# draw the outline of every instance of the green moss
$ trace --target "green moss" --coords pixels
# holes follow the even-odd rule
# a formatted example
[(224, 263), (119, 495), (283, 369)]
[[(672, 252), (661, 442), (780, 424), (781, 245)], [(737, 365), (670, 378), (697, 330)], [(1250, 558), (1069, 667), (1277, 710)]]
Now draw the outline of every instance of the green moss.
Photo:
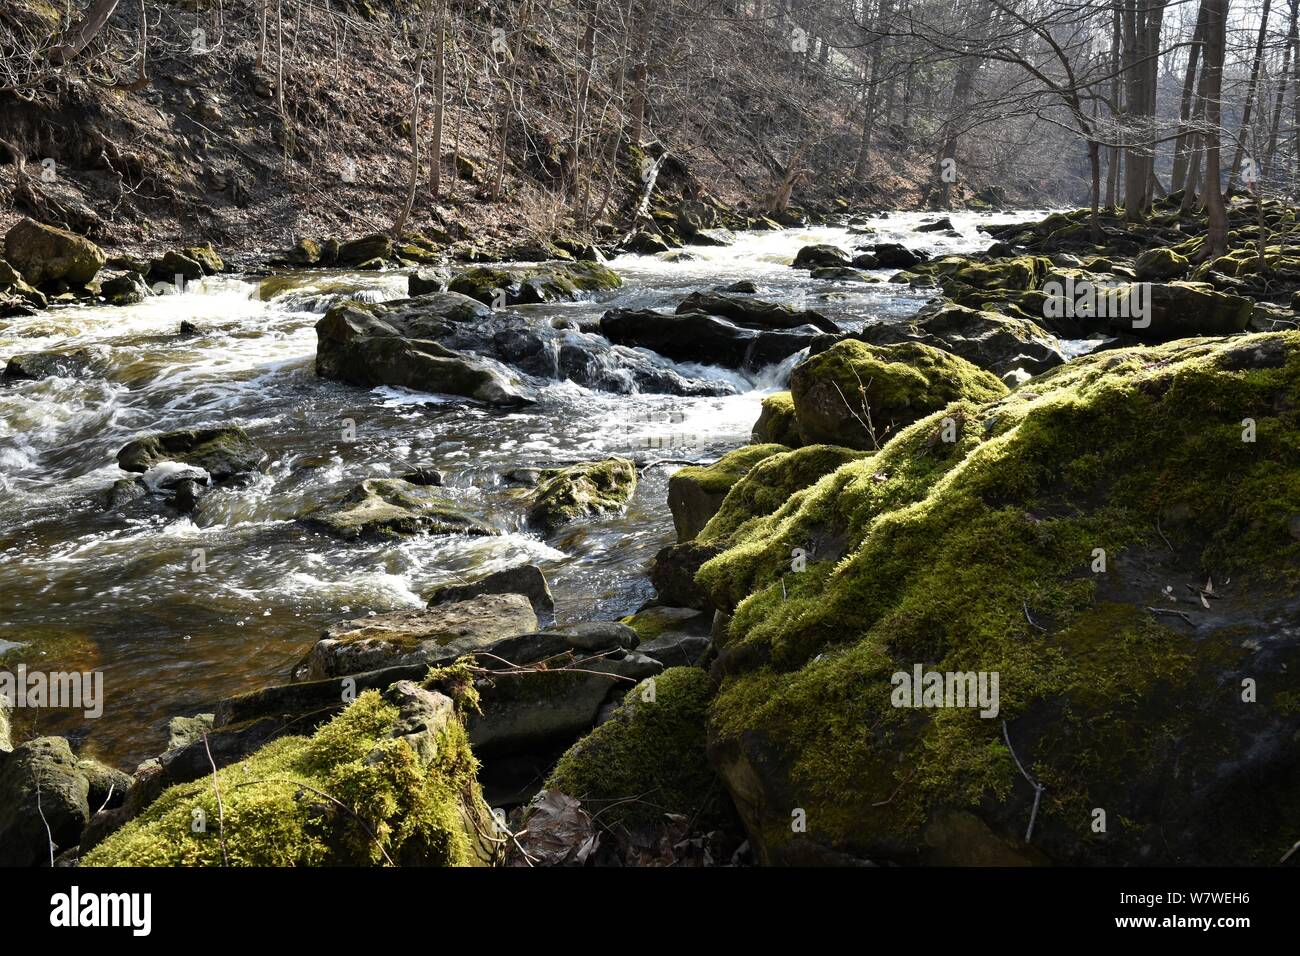
[(618, 510), (632, 497), (637, 483), (637, 468), (629, 459), (614, 457), (596, 462), (579, 464), (560, 469), (547, 469), (542, 472), (539, 482), (530, 495), (529, 523), (541, 528), (548, 534), (576, 519)]
[(589, 261), (575, 262), (554, 262), (536, 266), (503, 268), (476, 267), (454, 275), (449, 285), (449, 290), (466, 295), (488, 304), (493, 304), (500, 289), (507, 304), (543, 302), (572, 299), (584, 293), (616, 289), (622, 284), (619, 275), (603, 263)]
[(790, 447), (797, 447), (800, 443), (793, 399), (789, 391), (774, 393), (762, 400), (760, 416), (753, 429), (753, 437), (756, 442), (781, 444)]
[[(1016, 734), (1032, 734), (1033, 772), (1048, 785), (1039, 828), (1067, 847), (1089, 839), (1087, 807), (1111, 806), (1127, 780), (1159, 762), (1195, 725), (1207, 758), (1228, 745), (1221, 720), (1170, 701), (1217, 698), (1223, 671), (1245, 653), (1230, 628), (1202, 625), (1196, 647), (1144, 607), (1161, 602), (1159, 562), (1189, 563), (1187, 579), (1231, 580), (1234, 595), (1292, 595), (1300, 584), (1300, 543), (1290, 530), (1300, 505), (1300, 333), (1277, 333), (1109, 352), (1076, 360), (997, 402), (957, 402), (899, 431), (877, 454), (845, 464), (771, 510), (737, 524), (725, 505), (701, 539), (724, 535), (729, 549), (703, 566), (696, 579), (718, 607), (734, 612), (718, 664), (728, 675), (711, 710), (718, 745), (746, 752), (762, 739), (764, 764), (788, 765), (791, 784), (823, 842), (905, 860), (924, 852), (923, 826), (943, 807), (973, 807), (1013, 832), (1025, 823), (1024, 785), (1002, 741), (1000, 723), (961, 709), (922, 712), (891, 707), (889, 674), (919, 662), (941, 671), (995, 671), (1001, 674), (1001, 712)], [(1263, 860), (1272, 832), (1242, 836), (1242, 854)], [(961, 423), (956, 443), (935, 440), (945, 417)], [(782, 465), (779, 457), (757, 467), (733, 494)], [(1089, 563), (1099, 547), (1109, 555), (1109, 572), (1094, 575)], [(1157, 839), (1158, 820), (1146, 816), (1135, 839)], [(1256, 441), (1242, 442), (1243, 418), (1255, 421)], [(789, 839), (789, 827), (776, 818), (770, 839)], [(795, 548), (807, 551), (807, 569), (791, 568)]]
[(791, 375), (791, 388), (800, 436), (804, 444), (827, 443), (862, 449), (876, 448), (902, 427), (957, 400), (989, 401), (1006, 394), (1007, 388), (997, 377), (950, 353), (914, 342), (875, 346), (849, 338), (796, 366)]
[(705, 714), (713, 689), (707, 673), (695, 668), (675, 667), (661, 672), (653, 680), (653, 700), (648, 700), (650, 680), (633, 687), (614, 716), (572, 747), (560, 760), (544, 785), (579, 799), (606, 825), (662, 823), (664, 813), (682, 814), (692, 820), (693, 828), (709, 829), (730, 818), (729, 800), (705, 757)]
[(704, 492), (714, 494), (725, 493), (758, 463), (767, 458), (790, 449), (782, 445), (770, 443), (743, 446), (722, 456), (719, 460), (708, 466), (690, 466), (679, 469), (674, 475), (693, 482)]
[(848, 462), (863, 458), (866, 453), (831, 445), (813, 445), (764, 458), (731, 488), (718, 511), (697, 538), (702, 544), (724, 544), (748, 522), (769, 515), (785, 504), (792, 495)]
[[(398, 724), (399, 710), (369, 690), (311, 737), (287, 737), (276, 740), (245, 760), (222, 769), (212, 778), (170, 787), (145, 812), (86, 855), (82, 862), (91, 866), (218, 866), (222, 864), (260, 866), (373, 865), (391, 861), (436, 865), (466, 865), (475, 861), (461, 812), (461, 801), (482, 805), (475, 780), (477, 766), (460, 723), (451, 719), (440, 737), (432, 764), (425, 767), (407, 739), (388, 736)], [(195, 832), (195, 820), (203, 820), (202, 832)]]

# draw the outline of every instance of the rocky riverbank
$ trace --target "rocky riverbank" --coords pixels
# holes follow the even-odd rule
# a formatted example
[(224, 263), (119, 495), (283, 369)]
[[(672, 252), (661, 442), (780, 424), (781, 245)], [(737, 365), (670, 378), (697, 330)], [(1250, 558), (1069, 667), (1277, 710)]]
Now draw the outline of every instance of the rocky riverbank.
[[(375, 542), (526, 535), (557, 546), (635, 505), (638, 491), (663, 472), (675, 539), (644, 569), (656, 594), (625, 617), (557, 620), (548, 574), (529, 560), (420, 595), (422, 607), (356, 616), (340, 612), (281, 680), (172, 720), (165, 748), (128, 775), (76, 754), (63, 737), (0, 734), (0, 863), (113, 865), (330, 864), (538, 865), (1275, 863), (1296, 840), (1288, 809), (1300, 769), (1295, 748), (1300, 560), (1300, 339), (1293, 299), (1300, 287), (1300, 243), (1292, 208), (1236, 196), (1229, 254), (1202, 257), (1204, 222), (1169, 200), (1142, 226), (1106, 219), (1099, 246), (1082, 211), (987, 228), (994, 244), (982, 254), (941, 255), (883, 240), (866, 216), (843, 221), (859, 248), (813, 243), (785, 261), (837, 295), (865, 285), (905, 289), (928, 302), (907, 320), (847, 322), (840, 312), (770, 300), (742, 281), (692, 289), (668, 309), (624, 303), (594, 318), (529, 320), (514, 307), (610, 295), (624, 278), (592, 257), (546, 254), (540, 264), (444, 269), (377, 247), (355, 252), (407, 270), (407, 298), (363, 302), (343, 290), (320, 304), (313, 373), (345, 390), (398, 389), (474, 400), (487, 416), (523, 415), (560, 382), (602, 393), (721, 399), (736, 388), (706, 367), (742, 374), (788, 367), (788, 388), (765, 398), (750, 444), (683, 468), (672, 453), (594, 456), (501, 474), (508, 514), (476, 512), (437, 459), (364, 479), (314, 507), (278, 516), (291, 533), (354, 549)], [(119, 449), (115, 505), (148, 520), (250, 495), (284, 451), (235, 425), (140, 434)], [(26, 224), (16, 246), (26, 286), (56, 301), (96, 257)], [(899, 673), (971, 674), (972, 700), (899, 699)], [(67, 376), (78, 355), (11, 358), (9, 377)], [(37, 236), (58, 254), (27, 256), (24, 235)]]

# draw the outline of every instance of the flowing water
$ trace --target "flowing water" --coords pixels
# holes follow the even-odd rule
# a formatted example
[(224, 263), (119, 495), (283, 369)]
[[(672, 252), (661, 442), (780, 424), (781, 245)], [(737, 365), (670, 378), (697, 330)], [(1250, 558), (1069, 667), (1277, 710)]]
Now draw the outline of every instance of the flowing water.
[[(542, 566), (556, 596), (558, 621), (618, 618), (653, 596), (645, 571), (654, 552), (674, 539), (665, 500), (669, 464), (649, 468), (624, 513), (574, 525), (545, 542), (522, 524), (521, 490), (502, 479), (507, 471), (617, 455), (705, 462), (747, 441), (763, 396), (783, 386), (794, 360), (752, 376), (712, 367), (676, 366), (685, 375), (729, 381), (738, 394), (711, 398), (600, 393), (559, 382), (543, 390), (539, 404), (510, 413), (461, 400), (388, 388), (364, 390), (315, 377), (315, 323), (330, 302), (346, 294), (375, 301), (405, 297), (403, 273), (311, 273), (297, 291), (263, 302), (252, 279), (221, 277), (129, 307), (69, 307), (0, 322), (0, 362), (15, 353), (93, 347), (100, 356), (100, 374), (0, 386), (0, 665), (47, 671), (103, 671), (105, 712), (96, 722), (65, 711), (24, 712), (22, 729), (85, 738), (85, 750), (124, 766), (163, 748), (166, 718), (271, 682), (282, 682), (328, 623), (369, 613), (420, 607), (433, 587), (526, 561)], [(815, 282), (788, 264), (804, 244), (897, 241), (933, 252), (967, 252), (989, 245), (977, 224), (1030, 217), (953, 215), (960, 237), (914, 232), (922, 214), (902, 213), (872, 220), (874, 239), (827, 227), (741, 234), (731, 247), (690, 248), (691, 258), (623, 256), (610, 263), (624, 279), (623, 288), (588, 301), (519, 308), (540, 323), (561, 316), (591, 320), (611, 307), (670, 308), (691, 291), (749, 278), (761, 297), (823, 312), (848, 330), (874, 319), (901, 320), (915, 313), (928, 294), (902, 286)], [(270, 454), (260, 475), (248, 487), (211, 491), (189, 517), (161, 506), (142, 513), (106, 510), (106, 493), (124, 474), (115, 463), (116, 450), (140, 433), (225, 424), (240, 424)], [(468, 511), (503, 529), (500, 537), (421, 536), (385, 542), (342, 542), (307, 531), (294, 519), (370, 477), (399, 474), (416, 464), (435, 467)], [(182, 320), (199, 328), (198, 335), (178, 335)]]

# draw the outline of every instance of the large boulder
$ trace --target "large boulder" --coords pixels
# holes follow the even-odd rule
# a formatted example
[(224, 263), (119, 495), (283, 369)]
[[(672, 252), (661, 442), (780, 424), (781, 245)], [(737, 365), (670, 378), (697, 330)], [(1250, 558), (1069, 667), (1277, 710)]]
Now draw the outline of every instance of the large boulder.
[(859, 449), (874, 449), (905, 426), (957, 400), (988, 401), (1006, 394), (1006, 388), (998, 379), (961, 358), (929, 346), (910, 342), (875, 347), (849, 338), (795, 366), (790, 382), (801, 441), (805, 444), (827, 443)]
[(339, 245), (336, 260), (340, 266), (358, 266), (371, 263), (376, 260), (386, 260), (392, 256), (393, 246), (391, 238), (384, 234), (375, 233), (344, 242)]
[(898, 243), (877, 243), (859, 248), (868, 249), (875, 261), (877, 267), (896, 269), (911, 269), (928, 259), (928, 255), (921, 251), (913, 251)]
[(604, 460), (542, 471), (538, 485), (530, 493), (527, 517), (529, 524), (550, 535), (572, 521), (620, 510), (634, 494), (637, 483), (637, 469), (635, 463), (625, 458), (615, 457)]
[[(1300, 644), (1293, 629), (1277, 625), (1300, 615), (1300, 406), (1300, 332), (1197, 340), (1106, 352), (1077, 359), (1001, 399), (959, 405), (966, 423), (953, 445), (932, 441), (954, 409), (940, 410), (896, 433), (875, 455), (840, 467), (772, 512), (746, 521), (696, 579), (731, 622), (717, 637), (720, 688), (709, 712), (709, 756), (733, 796), (762, 863), (834, 858), (889, 863), (1037, 862), (1110, 865), (1275, 864), (1295, 842), (1294, 821), (1286, 812), (1300, 777), (1300, 714), (1294, 706)], [(806, 567), (791, 568), (791, 549), (804, 548)]]
[(503, 268), (477, 267), (453, 276), (449, 284), (450, 291), (463, 294), (494, 307), (577, 299), (584, 294), (615, 289), (622, 285), (618, 274), (604, 264), (592, 261), (577, 262), (549, 262), (537, 266)]
[(300, 673), (307, 679), (313, 680), (414, 663), (448, 663), (463, 655), (479, 650), (502, 638), (535, 631), (539, 622), (527, 598), (517, 594), (490, 594), (416, 611), (401, 611), (348, 621), (331, 626), (312, 648)]
[(600, 332), (614, 344), (646, 348), (679, 362), (694, 362), (741, 369), (755, 369), (778, 362), (806, 348), (820, 331), (814, 325), (778, 330), (754, 330), (716, 316), (690, 312), (670, 315), (651, 310), (615, 309), (605, 313), (600, 322)]
[(1190, 269), (1190, 263), (1188, 259), (1174, 250), (1166, 247), (1157, 247), (1141, 253), (1136, 259), (1134, 265), (1137, 278), (1141, 281), (1165, 281), (1182, 278)]
[(267, 455), (239, 426), (225, 426), (215, 428), (180, 430), (135, 439), (118, 451), (117, 460), (119, 467), (129, 472), (144, 473), (164, 462), (177, 462), (204, 470), (217, 482), (256, 471)]
[(91, 812), (89, 804), (90, 784), (65, 739), (58, 737), (41, 737), (24, 742), (6, 756), (0, 767), (0, 866), (23, 866), (48, 865), (52, 857), (77, 845)]
[(435, 534), (496, 535), (497, 530), (467, 513), (461, 503), (448, 492), (436, 487), (395, 478), (391, 479), (367, 479), (338, 501), (311, 512), (304, 519), (309, 526), (347, 540), (422, 533)]
[(811, 325), (826, 333), (837, 333), (840, 327), (822, 314), (812, 310), (801, 310), (744, 295), (729, 294), (724, 292), (698, 291), (690, 294), (675, 308), (677, 313), (702, 313), (719, 316), (741, 325), (765, 329), (789, 330)]
[(850, 256), (842, 249), (836, 246), (828, 244), (818, 244), (801, 247), (792, 263), (792, 268), (809, 269), (814, 269), (822, 267), (841, 267), (850, 265)]
[[(880, 345), (915, 341), (946, 351), (1000, 377), (1020, 369), (1033, 376), (1064, 363), (1066, 359), (1056, 338), (1029, 320), (945, 302), (939, 308), (923, 313), (910, 324), (877, 323), (845, 337)], [(814, 342), (810, 350), (815, 355), (837, 340), (828, 338)]]
[(1198, 282), (1171, 282), (1125, 286), (1107, 302), (1112, 306), (1108, 324), (1112, 331), (1127, 333), (1150, 342), (1166, 342), (1193, 336), (1222, 335), (1244, 331), (1249, 326), (1254, 307), (1254, 300), (1216, 290), (1211, 284)]
[(20, 271), (27, 282), (34, 286), (60, 281), (72, 286), (83, 286), (94, 278), (105, 261), (105, 255), (92, 241), (70, 232), (25, 218), (10, 228), (4, 239), (4, 259)]
[[(420, 336), (434, 330), (422, 328), (416, 318), (381, 315), (352, 301), (335, 305), (316, 325), (318, 340), (316, 366), (317, 375), (364, 387), (383, 385), (400, 386), (422, 391), (463, 396), (494, 405), (515, 406), (531, 402), (529, 390), (499, 367), (453, 350), (432, 339)], [(462, 296), (447, 300), (436, 314), (458, 322), (457, 315), (473, 313)]]
[(246, 759), (219, 770), (207, 785), (179, 785), (164, 791), (145, 811), (89, 852), (82, 861), (89, 866), (237, 866), (408, 865), (441, 866), (484, 865), (492, 860), (493, 821), (475, 778), (476, 765), (455, 701), (410, 681), (399, 681), (382, 693), (368, 690), (312, 736), (281, 737)]
[(745, 475), (752, 467), (766, 458), (790, 450), (784, 446), (776, 444), (746, 445), (727, 454), (710, 466), (689, 466), (680, 469), (669, 478), (668, 504), (672, 514), (678, 542), (684, 542), (695, 538), (719, 508), (731, 487)]
[(104, 372), (110, 362), (108, 350), (99, 346), (89, 346), (65, 352), (49, 351), (16, 354), (11, 356), (1, 376), (5, 380), (35, 380), (49, 377), (80, 378)]

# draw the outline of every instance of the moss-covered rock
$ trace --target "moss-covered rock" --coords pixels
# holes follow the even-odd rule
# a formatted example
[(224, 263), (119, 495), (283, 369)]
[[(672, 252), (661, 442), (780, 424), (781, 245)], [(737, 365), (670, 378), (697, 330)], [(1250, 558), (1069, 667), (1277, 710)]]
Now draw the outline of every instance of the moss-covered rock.
[(391, 257), (393, 253), (393, 245), (390, 236), (376, 233), (341, 243), (338, 248), (336, 259), (339, 265), (356, 267), (377, 259), (382, 261)]
[(420, 533), (439, 534), (494, 535), (500, 532), (465, 512), (464, 507), (447, 492), (435, 487), (420, 485), (401, 479), (367, 479), (338, 501), (309, 514), (304, 520), (311, 526), (348, 540), (366, 537), (405, 535)]
[(637, 486), (637, 468), (633, 462), (624, 458), (614, 457), (605, 460), (543, 471), (538, 484), (530, 493), (527, 521), (550, 535), (571, 521), (620, 510), (632, 496)]
[(1159, 247), (1142, 252), (1135, 261), (1136, 277), (1142, 281), (1164, 281), (1181, 278), (1190, 270), (1190, 264), (1187, 258), (1170, 248)]
[(1201, 335), (1221, 335), (1244, 331), (1249, 324), (1254, 304), (1249, 298), (1219, 291), (1207, 282), (1151, 283), (1143, 287), (1131, 285), (1120, 288), (1117, 298), (1118, 314), (1110, 316), (1109, 326), (1113, 331), (1130, 333), (1145, 340), (1160, 342)]
[(25, 218), (10, 228), (4, 239), (4, 259), (20, 271), (27, 282), (34, 286), (61, 281), (73, 286), (83, 285), (93, 279), (105, 262), (105, 255), (92, 241), (70, 232)]
[(485, 839), (494, 829), (474, 776), (478, 768), (451, 698), (404, 681), (384, 692), (368, 691), (311, 737), (283, 737), (210, 778), (170, 787), (146, 811), (87, 854), (82, 863), (92, 866), (162, 866), (479, 865), (491, 859)]
[(793, 399), (790, 391), (783, 391), (768, 396), (762, 400), (760, 415), (752, 430), (752, 438), (755, 444), (773, 443), (795, 448), (800, 442)]
[(732, 818), (729, 801), (705, 755), (705, 715), (713, 690), (707, 672), (691, 667), (673, 667), (631, 689), (611, 718), (582, 739), (561, 758), (544, 785), (578, 799), (610, 825), (651, 825), (661, 822), (665, 813), (682, 814), (706, 829)]
[(702, 545), (718, 547), (728, 544), (742, 530), (746, 523), (771, 514), (780, 508), (796, 493), (847, 463), (866, 457), (868, 453), (834, 445), (810, 445), (769, 456), (758, 462), (730, 488), (716, 512), (697, 536)]
[(267, 455), (239, 426), (225, 426), (220, 428), (180, 430), (133, 440), (117, 452), (117, 463), (122, 469), (131, 472), (143, 473), (161, 462), (174, 461), (204, 469), (216, 482), (255, 471)]
[(226, 266), (221, 257), (211, 243), (202, 245), (186, 247), (180, 251), (188, 258), (199, 263), (206, 275), (214, 275), (225, 271)]
[(902, 427), (958, 399), (987, 401), (1005, 394), (1006, 388), (998, 379), (954, 355), (923, 345), (909, 342), (875, 347), (855, 340), (845, 340), (797, 365), (791, 375), (791, 391), (802, 444), (832, 444), (861, 449), (874, 449)]
[(618, 274), (602, 263), (591, 261), (576, 262), (551, 262), (536, 266), (504, 268), (477, 267), (455, 275), (449, 283), (449, 289), (493, 306), (572, 300), (584, 294), (618, 288), (622, 284)]
[(796, 255), (792, 263), (792, 268), (803, 269), (814, 269), (826, 267), (846, 267), (850, 265), (850, 256), (842, 249), (837, 246), (825, 244), (803, 246)]
[(738, 481), (756, 464), (766, 458), (790, 450), (785, 446), (774, 444), (747, 445), (727, 454), (710, 466), (690, 466), (679, 469), (669, 480), (668, 501), (679, 543), (693, 539), (715, 513), (730, 489)]
[(42, 737), (26, 741), (4, 757), (0, 769), (0, 866), (23, 866), (48, 865), (51, 856), (76, 845), (90, 815), (89, 799), (90, 786), (66, 740), (59, 737)]
[[(1273, 863), (1294, 843), (1300, 768), (1293, 742), (1300, 729), (1300, 643), (1272, 623), (1300, 614), (1300, 332), (1214, 339), (1108, 352), (1075, 360), (996, 402), (958, 402), (898, 432), (874, 456), (842, 466), (731, 536), (729, 549), (703, 566), (696, 579), (731, 620), (715, 668), (724, 679), (710, 715), (711, 760), (726, 779), (763, 861), (804, 859), (810, 846), (885, 862), (953, 861), (975, 833), (982, 859), (1102, 863)], [(926, 670), (1000, 675), (996, 720), (967, 707), (895, 707), (895, 673)], [(1023, 841), (1036, 795), (1015, 764), (1044, 786), (1030, 846)], [(946, 418), (960, 424), (956, 443), (936, 440)], [(806, 833), (790, 827), (794, 808), (805, 811)], [(1095, 830), (1098, 807), (1108, 815), (1106, 832)], [(802, 571), (790, 562), (795, 548), (807, 555)]]

